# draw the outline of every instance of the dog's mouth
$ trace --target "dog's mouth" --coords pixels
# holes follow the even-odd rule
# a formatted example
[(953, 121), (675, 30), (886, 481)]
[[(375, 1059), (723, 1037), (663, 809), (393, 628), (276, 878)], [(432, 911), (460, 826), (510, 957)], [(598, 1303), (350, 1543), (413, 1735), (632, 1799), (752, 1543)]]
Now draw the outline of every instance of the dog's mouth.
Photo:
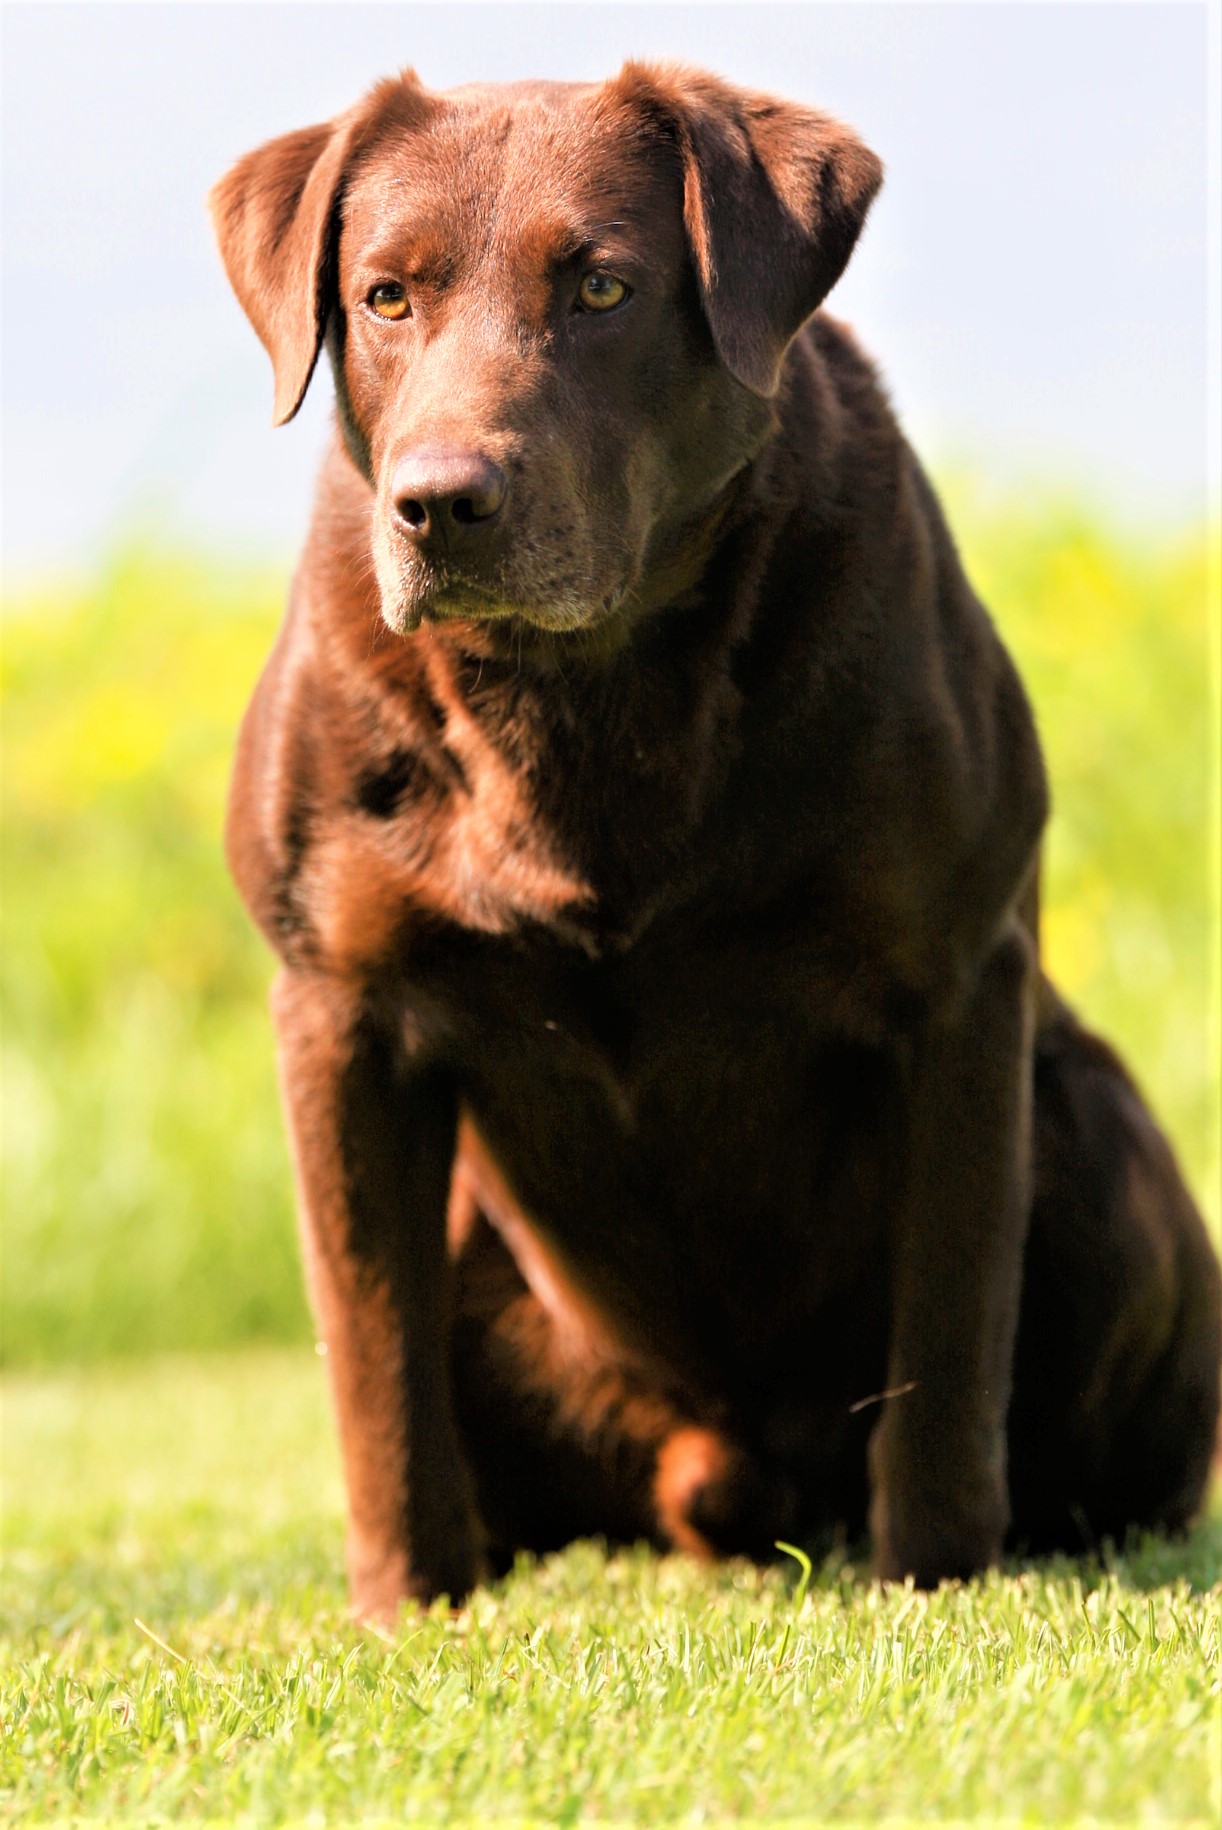
[(382, 579), (382, 613), (388, 625), (399, 634), (409, 634), (423, 625), (443, 625), (456, 622), (513, 623), (552, 633), (576, 632), (611, 618), (623, 608), (631, 593), (629, 581), (621, 580), (599, 593), (584, 589), (577, 582), (550, 576), (540, 590), (520, 587), (516, 581), (475, 578), (447, 563), (416, 563), (390, 580)]
[(430, 590), (417, 596), (415, 606), (419, 621), (440, 623), (458, 619), (473, 619), (502, 620), (519, 613), (518, 608), (501, 593), (481, 584), (460, 577), (448, 576)]

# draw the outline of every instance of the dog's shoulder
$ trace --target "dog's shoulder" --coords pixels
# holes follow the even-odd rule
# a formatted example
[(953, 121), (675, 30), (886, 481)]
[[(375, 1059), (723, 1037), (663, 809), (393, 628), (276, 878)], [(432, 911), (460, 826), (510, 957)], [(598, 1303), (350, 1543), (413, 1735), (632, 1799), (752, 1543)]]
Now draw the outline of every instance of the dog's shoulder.
[(445, 925), (483, 933), (505, 933), (527, 920), (552, 923), (588, 900), (589, 890), (577, 871), (562, 861), (538, 819), (532, 798), (530, 761), (537, 741), (523, 696), (481, 690), (482, 660), (428, 640), (407, 643), (390, 635), (370, 601), (366, 575), (324, 515), (329, 537), (320, 558), (317, 520), (280, 635), (247, 711), (237, 745), (226, 837), (229, 864), (244, 900), (278, 956), (294, 966), (360, 975), (396, 959), (410, 934)]

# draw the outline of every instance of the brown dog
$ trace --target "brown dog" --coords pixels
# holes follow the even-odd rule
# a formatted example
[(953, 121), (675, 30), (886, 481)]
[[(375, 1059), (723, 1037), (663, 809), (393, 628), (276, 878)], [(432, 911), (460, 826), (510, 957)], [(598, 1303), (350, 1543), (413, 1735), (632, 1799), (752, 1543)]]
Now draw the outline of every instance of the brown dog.
[(431, 94), (408, 72), (335, 121), (278, 139), (239, 162), (212, 199), (228, 275), (275, 365), (277, 421), (297, 410), (324, 339), (336, 374), (339, 424), (285, 626), (242, 729), (228, 847), (243, 897), (284, 964), (273, 999), (312, 1296), (331, 1371), (348, 1483), (352, 1599), (366, 1613), (469, 1588), (491, 1564), (589, 1532), (763, 1556), (776, 1538), (871, 1524), (878, 1571), (928, 1584), (986, 1568), (1008, 1542), (1040, 1549), (1189, 1519), (1203, 1492), (1218, 1407), (1219, 1271), (1168, 1149), (1115, 1056), (1081, 1029), (1038, 972), (1035, 886), (1047, 791), (1030, 711), (1014, 669), (965, 579), (930, 488), (849, 332), (815, 311), (847, 262), (882, 170), (851, 132), (824, 116), (684, 70), (630, 65), (604, 86), (527, 84)]

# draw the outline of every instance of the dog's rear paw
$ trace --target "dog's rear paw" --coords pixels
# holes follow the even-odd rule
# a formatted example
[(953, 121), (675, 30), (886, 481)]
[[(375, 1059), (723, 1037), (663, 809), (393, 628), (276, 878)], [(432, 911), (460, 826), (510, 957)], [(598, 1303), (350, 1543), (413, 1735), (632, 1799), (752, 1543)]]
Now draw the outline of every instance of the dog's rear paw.
[(776, 1539), (791, 1531), (797, 1503), (789, 1485), (760, 1466), (748, 1453), (713, 1430), (691, 1425), (672, 1432), (658, 1452), (654, 1484), (655, 1507), (661, 1535), (676, 1548), (702, 1558), (739, 1554), (765, 1560), (772, 1556)]

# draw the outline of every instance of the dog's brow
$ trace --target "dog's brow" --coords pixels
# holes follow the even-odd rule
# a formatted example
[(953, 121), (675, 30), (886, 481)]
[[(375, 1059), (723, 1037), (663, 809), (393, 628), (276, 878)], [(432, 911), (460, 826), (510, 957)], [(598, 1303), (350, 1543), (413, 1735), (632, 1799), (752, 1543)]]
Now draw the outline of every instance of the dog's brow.
[(412, 230), (400, 239), (374, 245), (362, 253), (360, 260), (361, 273), (383, 272), (400, 276), (419, 284), (441, 285), (452, 283), (463, 251), (446, 232), (426, 229)]
[(459, 253), (451, 246), (425, 246), (411, 254), (407, 263), (408, 277), (416, 284), (423, 285), (444, 286), (453, 283), (459, 269)]
[(552, 257), (557, 264), (563, 264), (587, 257), (599, 250), (607, 234), (618, 230), (630, 228), (630, 224), (622, 218), (610, 221), (570, 223), (557, 228), (548, 239), (552, 240)]

